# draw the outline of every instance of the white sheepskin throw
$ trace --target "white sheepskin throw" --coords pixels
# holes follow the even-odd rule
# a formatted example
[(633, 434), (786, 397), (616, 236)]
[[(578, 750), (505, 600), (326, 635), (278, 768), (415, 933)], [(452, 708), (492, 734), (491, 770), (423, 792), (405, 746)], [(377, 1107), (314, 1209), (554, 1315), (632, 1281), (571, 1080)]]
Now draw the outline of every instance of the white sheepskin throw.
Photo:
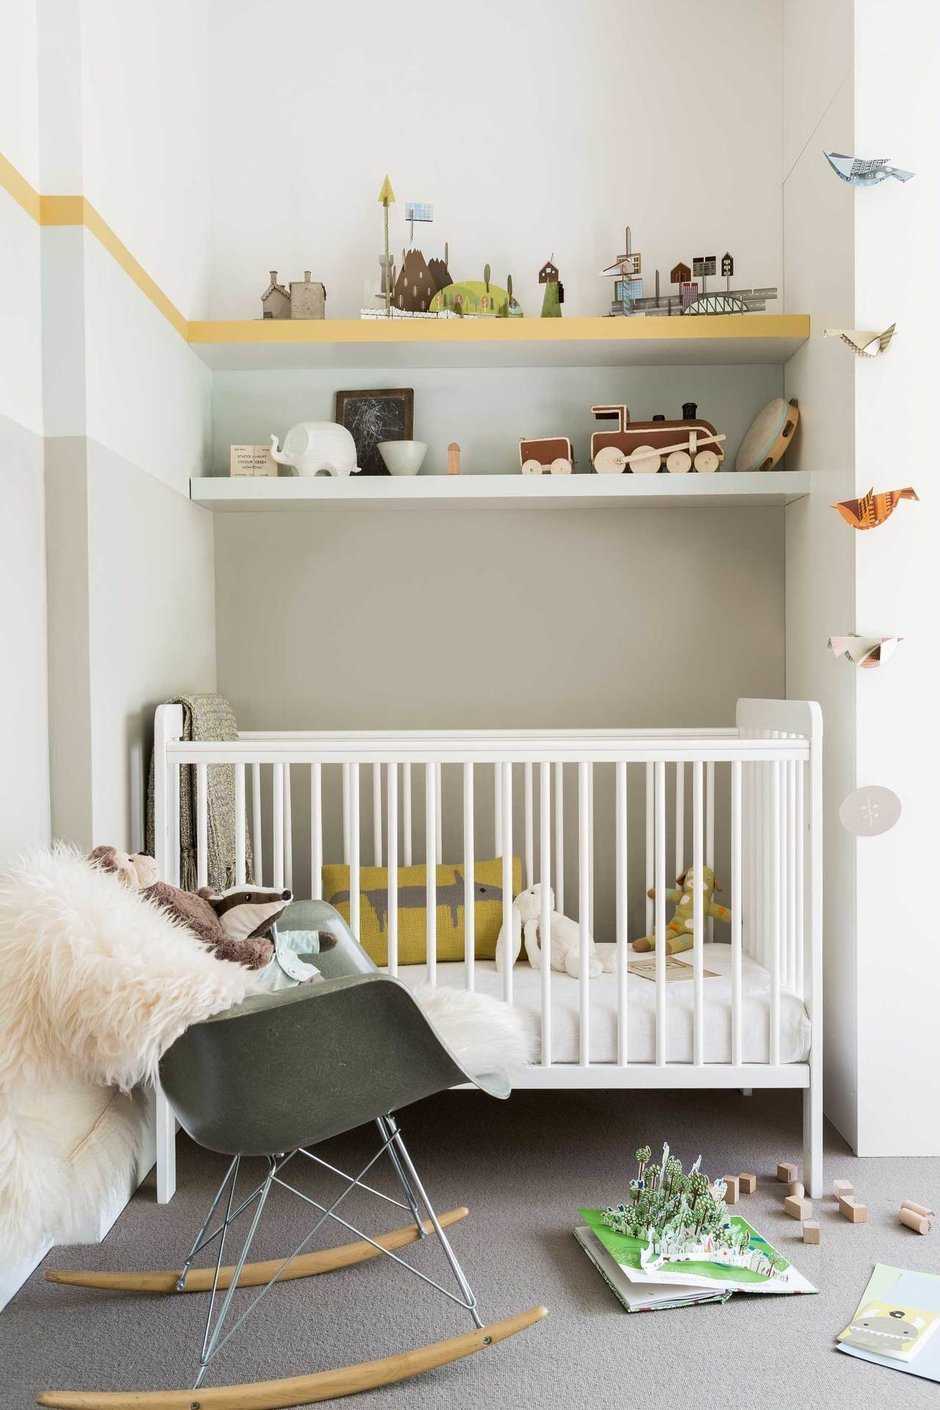
[(429, 1021), (465, 1070), (472, 1075), (504, 1074), (509, 1078), (524, 1065), (534, 1060), (536, 1041), (533, 1022), (524, 1012), (490, 996), (446, 986), (419, 985), (413, 991), (413, 996)]
[[(16, 867), (0, 877), (0, 1246), (20, 1246), (51, 1229), (51, 1211), (68, 1208), (67, 1172), (35, 1121), (22, 1112), (18, 1094), (29, 1085), (74, 1079), (115, 1086), (124, 1091), (155, 1077), (161, 1055), (187, 1027), (244, 1000), (259, 989), (256, 975), (238, 964), (219, 960), (188, 931), (147, 900), (123, 886), (117, 876), (92, 867), (72, 848), (60, 845), (27, 853)], [(129, 1173), (134, 1152), (127, 1151)]]

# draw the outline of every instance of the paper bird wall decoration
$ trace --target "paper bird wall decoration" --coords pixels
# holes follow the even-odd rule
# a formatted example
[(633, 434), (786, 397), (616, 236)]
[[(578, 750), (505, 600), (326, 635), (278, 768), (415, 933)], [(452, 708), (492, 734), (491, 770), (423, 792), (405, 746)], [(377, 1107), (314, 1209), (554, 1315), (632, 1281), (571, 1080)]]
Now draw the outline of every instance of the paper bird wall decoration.
[(860, 159), (848, 155), (832, 152), (823, 153), (832, 168), (841, 179), (848, 184), (859, 187), (870, 187), (878, 184), (890, 177), (902, 183), (911, 179), (915, 173), (888, 165), (888, 158), (868, 159)]
[(830, 328), (824, 329), (824, 337), (837, 337), (853, 350), (857, 356), (874, 357), (885, 351), (893, 338), (896, 328), (894, 323), (881, 332), (865, 330)]
[(903, 638), (896, 636), (873, 638), (853, 634), (842, 636), (829, 637), (828, 645), (837, 658), (845, 657), (858, 667), (864, 669), (872, 669), (886, 662), (894, 653)]
[(867, 530), (880, 526), (893, 512), (898, 502), (903, 499), (918, 500), (918, 496), (912, 486), (884, 492), (876, 494), (872, 488), (863, 497), (832, 503), (847, 523), (857, 530)]

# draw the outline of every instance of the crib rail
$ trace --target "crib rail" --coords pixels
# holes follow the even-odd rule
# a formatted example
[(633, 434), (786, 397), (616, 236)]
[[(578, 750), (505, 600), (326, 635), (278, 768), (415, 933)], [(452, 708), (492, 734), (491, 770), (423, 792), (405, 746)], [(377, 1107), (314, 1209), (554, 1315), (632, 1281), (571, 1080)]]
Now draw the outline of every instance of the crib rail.
[[(246, 881), (250, 837), (254, 880), (283, 887), (303, 878), (302, 894), (321, 897), (324, 862), (341, 860), (348, 867), (350, 928), (361, 934), (364, 866), (387, 867), (386, 967), (395, 976), (401, 969), (398, 867), (425, 865), (425, 977), (432, 984), (439, 982), (437, 865), (454, 862), (462, 875), (463, 984), (478, 988), (481, 964), (475, 954), (477, 859), (490, 856), (500, 861), (504, 935), (512, 934), (513, 857), (521, 858), (523, 886), (542, 883), (541, 930), (549, 933), (551, 887), (557, 911), (576, 917), (579, 950), (577, 1062), (554, 1059), (553, 998), (555, 984), (572, 982), (552, 971), (544, 945), (537, 980), (541, 1054), (529, 1085), (553, 1085), (571, 1075), (577, 1085), (635, 1085), (636, 1068), (655, 1069), (673, 1086), (676, 1068), (740, 1071), (760, 1067), (766, 1084), (807, 1085), (809, 1076), (791, 1071), (785, 1079), (782, 1032), (784, 996), (796, 995), (811, 1013), (819, 1007), (818, 711), (802, 702), (740, 701), (735, 728), (672, 731), (248, 733), (229, 743), (183, 742), (173, 707), (161, 707), (157, 719), (156, 813), (160, 874), (178, 880), (179, 769), (192, 768), (195, 776), (197, 875), (206, 880), (208, 769), (221, 763), (235, 767), (235, 881)], [(704, 947), (714, 938), (715, 921), (706, 914), (703, 866), (726, 873), (725, 895), (730, 904), (730, 1053), (718, 1064), (707, 1052)], [(690, 864), (693, 869), (691, 1054), (671, 1052), (667, 941), (668, 890)], [(643, 922), (655, 943), (655, 1049), (651, 1060), (631, 1061), (631, 990), (650, 981), (631, 973), (629, 943)], [(594, 1059), (592, 984), (588, 971), (592, 937), (615, 945), (616, 1049), (614, 1061)], [(745, 1050), (743, 969), (751, 959), (770, 975), (766, 1060), (757, 1064)], [(517, 971), (505, 963), (498, 980), (501, 998), (514, 1002)], [(598, 857), (605, 873), (598, 896)]]

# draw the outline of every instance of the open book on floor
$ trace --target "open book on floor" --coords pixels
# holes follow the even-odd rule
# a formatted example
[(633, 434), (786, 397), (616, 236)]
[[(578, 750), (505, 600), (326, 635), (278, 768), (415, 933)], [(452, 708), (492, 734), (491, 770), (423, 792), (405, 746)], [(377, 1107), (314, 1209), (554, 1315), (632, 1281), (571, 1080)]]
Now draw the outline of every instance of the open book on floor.
[[(702, 1260), (663, 1263), (654, 1268), (642, 1268), (641, 1261), (642, 1240), (616, 1233), (604, 1224), (601, 1210), (581, 1209), (585, 1230), (576, 1230), (576, 1237), (622, 1302), (621, 1289), (624, 1282), (631, 1289), (628, 1310), (648, 1310), (703, 1301), (723, 1301), (734, 1292), (788, 1294), (814, 1293), (818, 1290), (751, 1225), (739, 1215), (732, 1216), (731, 1223), (748, 1232), (748, 1249), (753, 1255), (750, 1266)], [(593, 1236), (593, 1243), (582, 1236), (585, 1231)]]

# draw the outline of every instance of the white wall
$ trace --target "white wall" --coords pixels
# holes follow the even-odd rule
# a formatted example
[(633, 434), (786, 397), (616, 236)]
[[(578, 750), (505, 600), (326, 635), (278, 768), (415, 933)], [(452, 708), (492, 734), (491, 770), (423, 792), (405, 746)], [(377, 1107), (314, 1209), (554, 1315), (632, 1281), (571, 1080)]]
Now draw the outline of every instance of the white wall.
[[(3, 251), (4, 291), (0, 306), (0, 602), (0, 658), (4, 663), (4, 687), (0, 692), (0, 866), (22, 847), (48, 839), (49, 827), (44, 516), (42, 429), (41, 253), (38, 225), (4, 190), (0, 190), (0, 247)], [(0, 151), (33, 183), (38, 169), (38, 80), (36, 0), (12, 0), (3, 17), (3, 80), (0, 85)]]
[(815, 699), (822, 705), (824, 724), (824, 1016), (826, 1112), (853, 1145), (857, 1139), (858, 1026), (855, 914), (855, 846), (838, 821), (838, 804), (855, 785), (855, 675), (848, 663), (835, 661), (827, 648), (828, 636), (854, 630), (853, 534), (831, 508), (832, 501), (853, 494), (854, 362), (845, 345), (821, 335), (825, 326), (853, 326), (853, 198), (822, 158), (822, 148), (853, 152), (852, 0), (818, 6), (814, 0), (788, 0), (784, 8), (784, 172), (783, 201), (785, 310), (811, 313), (813, 337), (786, 365), (786, 392), (801, 402), (801, 425), (789, 457), (790, 466), (814, 472), (812, 496), (787, 508), (787, 690), (790, 697)]
[(935, 265), (940, 218), (940, 157), (936, 144), (937, 104), (936, 76), (940, 65), (940, 8), (921, 4), (889, 5), (883, 0), (855, 0), (855, 101), (857, 150), (887, 156), (917, 174), (906, 186), (891, 182), (855, 196), (855, 296), (857, 327), (881, 328), (896, 320), (899, 332), (887, 355), (855, 366), (856, 493), (914, 484), (922, 502), (902, 505), (882, 528), (854, 536), (857, 630), (905, 637), (896, 657), (883, 670), (858, 673), (858, 782), (883, 784), (897, 791), (904, 807), (899, 825), (882, 837), (860, 840), (858, 848), (859, 1087), (859, 1151), (865, 1154), (940, 1153), (940, 1119), (936, 1099), (937, 1013), (940, 1002), (940, 920), (931, 902), (936, 863), (936, 809), (940, 788), (940, 766), (932, 746), (938, 673), (935, 520), (938, 508), (934, 455), (936, 399), (936, 332), (940, 318), (940, 294), (926, 273)]
[(453, 277), (479, 278), (487, 261), (498, 284), (511, 271), (517, 296), (529, 314), (542, 306), (536, 272), (552, 253), (562, 272), (568, 313), (605, 313), (611, 287), (597, 275), (620, 251), (627, 222), (651, 273), (701, 253), (734, 252), (738, 277), (748, 285), (780, 283), (780, 204), (781, 8), (779, 0), (723, 0), (719, 19), (692, 0), (515, 0), (508, 6), (485, 0), (469, 9), (416, 0), (396, 12), (381, 0), (312, 6), (300, 0), (211, 0), (212, 233), (211, 307), (214, 318), (256, 317), (269, 268), (298, 279), (306, 267), (327, 284), (329, 316), (356, 316), (363, 299), (363, 281), (376, 279), (383, 235), (377, 193), (387, 170), (398, 197), (391, 238), (396, 251), (405, 243), (404, 201), (425, 200), (435, 204), (435, 224), (415, 229), (416, 242), (430, 255), (449, 241)]

